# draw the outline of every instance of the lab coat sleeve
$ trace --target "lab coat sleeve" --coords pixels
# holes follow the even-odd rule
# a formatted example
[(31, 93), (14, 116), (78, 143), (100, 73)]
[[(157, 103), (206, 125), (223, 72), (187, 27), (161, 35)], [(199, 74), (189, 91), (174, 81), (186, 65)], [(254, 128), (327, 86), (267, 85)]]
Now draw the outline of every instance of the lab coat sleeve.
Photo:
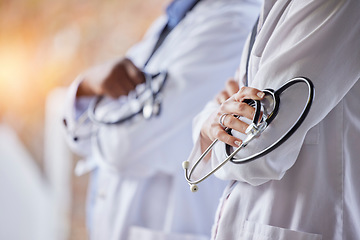
[[(300, 0), (292, 1), (277, 24), (267, 42), (259, 40), (267, 34), (266, 30), (270, 28), (265, 22), (258, 36), (259, 41), (255, 42), (250, 61), (250, 86), (260, 89), (271, 88), (276, 89), (290, 79), (299, 76), (305, 76), (313, 81), (316, 93), (312, 107), (306, 119), (294, 135), (278, 148), (264, 157), (244, 165), (227, 164), (215, 174), (222, 179), (233, 179), (255, 185), (259, 185), (271, 180), (280, 180), (289, 169), (293, 166), (302, 147), (306, 136), (309, 130), (320, 122), (342, 99), (352, 87), (360, 79), (360, 50), (359, 46), (360, 32), (360, 21), (359, 16), (360, 2), (355, 0), (336, 0), (309, 1)], [(224, 144), (219, 144), (215, 149), (210, 162), (213, 166), (223, 160), (225, 155)], [(253, 148), (260, 147), (266, 143), (273, 141), (272, 134), (264, 134), (246, 147), (249, 151)], [(277, 127), (286, 122), (286, 118), (274, 120), (274, 126), (270, 125), (267, 131), (276, 131)], [(296, 108), (296, 101), (291, 101), (291, 97), (285, 97), (281, 103), (291, 102), (287, 109)], [(253, 68), (258, 65), (258, 69)]]
[[(102, 128), (99, 138), (104, 156), (103, 162), (127, 174), (134, 174), (145, 176), (153, 171), (176, 172), (181, 168), (181, 163), (186, 157), (192, 146), (191, 135), (191, 123), (193, 118), (206, 103), (210, 99), (222, 88), (226, 79), (233, 75), (240, 61), (242, 46), (251, 27), (251, 23), (255, 21), (258, 10), (258, 4), (253, 3), (245, 8), (244, 3), (235, 4), (235, 0), (233, 5), (229, 4), (213, 5), (206, 10), (206, 14), (200, 13), (195, 17), (187, 16), (186, 21), (180, 23), (178, 29), (174, 29), (163, 47), (167, 49), (167, 53), (159, 49), (149, 66), (155, 62), (165, 66), (168, 73), (168, 79), (165, 87), (161, 115), (149, 121), (141, 121), (136, 124), (126, 125), (126, 143), (123, 137), (118, 137), (117, 132), (106, 127)], [(113, 140), (110, 144), (105, 140), (105, 136)], [(206, 4), (201, 2), (197, 9), (201, 10), (200, 4)], [(175, 42), (175, 46), (166, 46)], [(172, 41), (175, 39), (183, 39), (180, 41)], [(118, 146), (122, 146), (121, 151)]]
[(70, 86), (68, 89), (67, 96), (65, 104), (65, 111), (63, 120), (65, 127), (67, 133), (66, 138), (70, 148), (77, 154), (83, 157), (88, 157), (91, 152), (90, 144), (91, 146), (91, 134), (94, 130), (95, 126), (88, 120), (82, 121), (81, 119), (87, 119), (87, 109), (90, 102), (92, 98), (88, 97), (85, 97), (77, 99), (76, 94), (78, 87), (81, 81), (81, 76), (78, 76)]

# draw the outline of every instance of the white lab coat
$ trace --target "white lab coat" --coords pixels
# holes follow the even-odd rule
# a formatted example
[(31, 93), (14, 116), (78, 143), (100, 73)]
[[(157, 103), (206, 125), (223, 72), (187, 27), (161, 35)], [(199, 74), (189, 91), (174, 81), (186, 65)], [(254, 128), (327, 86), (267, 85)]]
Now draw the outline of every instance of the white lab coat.
[[(260, 1), (230, 0), (205, 0), (198, 3), (169, 35), (163, 44), (154, 55), (146, 69), (149, 72), (168, 71), (169, 76), (165, 86), (163, 103), (160, 116), (146, 121), (139, 117), (119, 126), (101, 126), (98, 131), (90, 140), (82, 138), (75, 142), (69, 137), (71, 145), (77, 152), (89, 157), (83, 168), (98, 167), (96, 182), (93, 186), (97, 196), (90, 196), (91, 215), (90, 232), (91, 239), (205, 239), (210, 238), (210, 231), (218, 202), (226, 183), (215, 179), (200, 186), (199, 192), (195, 195), (191, 193), (184, 179), (181, 165), (192, 148), (191, 127), (193, 117), (223, 86), (226, 79), (234, 74), (240, 61), (242, 47), (260, 9)], [(162, 16), (151, 28), (143, 40), (129, 51), (128, 56), (141, 68), (149, 55), (160, 31), (166, 22), (166, 17)], [(90, 124), (78, 126), (76, 118), (81, 109), (86, 107), (87, 101), (75, 101), (75, 91), (80, 80), (76, 80), (70, 88), (69, 93), (68, 111), (66, 118), (70, 132), (77, 128), (77, 135), (85, 135), (94, 131), (94, 125)], [(109, 103), (108, 110), (117, 105), (115, 100)], [(106, 105), (102, 110), (106, 111)]]
[[(281, 146), (269, 154), (255, 161), (242, 165), (228, 163), (215, 174), (221, 179), (234, 180), (225, 191), (218, 209), (218, 214), (212, 235), (212, 239), (236, 239), (319, 240), (360, 239), (360, 191), (358, 185), (360, 181), (360, 152), (359, 148), (360, 134), (360, 50), (359, 46), (360, 32), (360, 2), (356, 0), (268, 0), (264, 3), (257, 30), (258, 34), (251, 53), (249, 71), (249, 85), (259, 89), (271, 88), (276, 89), (288, 80), (297, 76), (305, 76), (312, 80), (315, 86), (315, 98), (308, 116), (294, 135)], [(245, 148), (242, 157), (248, 152), (260, 149), (275, 140), (274, 135), (289, 123), (288, 117), (297, 106), (299, 96), (294, 95), (299, 89), (293, 89), (291, 94), (284, 94), (281, 101), (279, 116), (261, 136)], [(189, 159), (193, 162), (199, 155), (200, 148), (198, 138), (200, 127), (208, 116), (217, 107), (215, 103), (210, 103), (195, 119), (193, 137), (197, 142)], [(216, 145), (210, 162), (204, 164), (201, 171), (225, 159), (224, 143)], [(241, 85), (245, 82), (245, 69), (247, 53), (244, 51), (239, 74)]]

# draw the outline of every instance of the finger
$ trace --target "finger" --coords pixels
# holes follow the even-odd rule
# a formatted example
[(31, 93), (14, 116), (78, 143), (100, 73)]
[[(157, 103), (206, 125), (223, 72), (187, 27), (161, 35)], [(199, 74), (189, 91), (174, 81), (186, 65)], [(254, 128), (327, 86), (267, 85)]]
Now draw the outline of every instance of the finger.
[(239, 132), (246, 134), (245, 132), (249, 125), (246, 123), (242, 121), (238, 118), (234, 116), (229, 114), (230, 115), (225, 115), (222, 120), (223, 125), (228, 128), (230, 128)]
[(230, 97), (227, 92), (227, 91), (224, 90), (222, 91), (218, 94), (217, 95), (215, 98), (216, 102), (221, 105), (223, 103)]
[(122, 78), (117, 80), (118, 81), (106, 81), (105, 83), (104, 90), (105, 94), (106, 94), (113, 98), (117, 98), (121, 96), (128, 95), (129, 92), (135, 88), (135, 84), (131, 81), (129, 79), (127, 75), (128, 74), (124, 74)]
[(221, 105), (220, 110), (221, 113), (228, 113), (234, 115), (241, 116), (245, 117), (249, 119), (252, 119), (255, 113), (255, 109), (247, 104), (243, 102), (239, 102), (232, 99), (230, 99), (230, 100)]
[(249, 99), (258, 100), (262, 100), (265, 94), (265, 93), (255, 88), (247, 87), (242, 87), (234, 96), (235, 100), (239, 101), (243, 101), (243, 99)]
[(227, 92), (229, 96), (231, 96), (238, 92), (239, 90), (239, 86), (238, 82), (233, 79), (229, 79), (226, 83), (226, 86), (225, 87)]
[(123, 78), (121, 85), (123, 86), (124, 92), (125, 90), (127, 95), (130, 91), (131, 91), (135, 89), (138, 84), (136, 79), (133, 78), (133, 76), (129, 75), (129, 71), (125, 69), (124, 80)]
[(220, 127), (213, 130), (216, 131), (215, 136), (217, 139), (225, 143), (234, 147), (239, 147), (241, 145), (242, 141), (239, 139), (229, 134)]
[(145, 77), (142, 71), (129, 59), (125, 59), (125, 68), (126, 72), (129, 77), (130, 80), (136, 85), (140, 84), (145, 82)]
[(121, 96), (126, 95), (127, 93), (125, 90), (123, 85), (117, 84), (115, 83), (117, 82), (113, 82), (106, 84), (106, 86), (103, 91), (104, 91), (105, 95), (110, 96), (110, 97), (115, 99), (120, 97)]
[[(113, 91), (116, 91), (117, 96), (128, 95), (131, 91), (135, 90), (136, 86), (140, 83), (142, 82), (141, 77), (144, 77), (142, 72), (129, 60), (125, 59), (125, 64), (123, 64), (124, 68), (120, 68), (122, 73), (119, 77), (118, 81), (115, 82)], [(136, 71), (140, 73), (142, 75), (140, 76), (136, 76)]]
[(101, 95), (101, 93), (98, 88), (97, 90), (96, 88), (91, 86), (86, 80), (85, 78), (83, 81), (81, 81), (79, 85), (76, 93), (76, 97), (85, 96)]

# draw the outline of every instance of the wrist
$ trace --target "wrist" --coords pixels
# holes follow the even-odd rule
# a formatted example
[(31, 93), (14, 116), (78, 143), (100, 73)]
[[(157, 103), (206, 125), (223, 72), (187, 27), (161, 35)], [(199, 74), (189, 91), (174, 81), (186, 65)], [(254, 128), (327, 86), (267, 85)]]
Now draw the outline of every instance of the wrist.
[(209, 147), (212, 142), (211, 140), (205, 132), (205, 130), (203, 129), (201, 129), (200, 134), (200, 139), (199, 137), (201, 149), (202, 153), (203, 152)]
[(93, 96), (97, 94), (91, 89), (91, 88), (88, 83), (84, 80), (82, 81), (81, 81), (79, 85), (76, 93), (76, 97), (80, 97)]

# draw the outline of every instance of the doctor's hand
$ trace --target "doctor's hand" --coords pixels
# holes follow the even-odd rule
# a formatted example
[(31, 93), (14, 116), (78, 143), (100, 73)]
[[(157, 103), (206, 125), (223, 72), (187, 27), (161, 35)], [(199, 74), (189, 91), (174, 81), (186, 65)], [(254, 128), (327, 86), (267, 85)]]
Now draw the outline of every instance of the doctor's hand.
[(130, 91), (134, 90), (137, 85), (141, 83), (145, 82), (145, 77), (142, 71), (134, 65), (134, 63), (130, 59), (124, 58), (123, 59), (114, 61), (110, 61), (100, 65), (94, 67), (89, 69), (79, 76), (83, 79), (82, 80), (77, 91), (77, 97), (84, 96), (105, 95), (113, 98), (117, 98), (123, 95), (127, 95)]
[[(230, 128), (241, 133), (245, 133), (248, 126), (248, 124), (233, 116), (233, 115), (242, 116), (247, 118), (252, 119), (255, 112), (255, 109), (244, 102), (245, 99), (262, 100), (264, 96), (263, 92), (257, 89), (248, 87), (242, 87), (238, 92), (233, 95), (228, 99), (221, 104), (217, 110), (210, 115), (203, 125), (200, 133), (201, 145), (202, 150), (206, 149), (210, 145), (213, 140), (217, 139), (234, 147), (238, 147), (242, 142), (241, 140), (229, 134), (225, 131), (225, 127)], [(220, 125), (220, 118), (222, 118), (222, 122), (224, 126)]]

